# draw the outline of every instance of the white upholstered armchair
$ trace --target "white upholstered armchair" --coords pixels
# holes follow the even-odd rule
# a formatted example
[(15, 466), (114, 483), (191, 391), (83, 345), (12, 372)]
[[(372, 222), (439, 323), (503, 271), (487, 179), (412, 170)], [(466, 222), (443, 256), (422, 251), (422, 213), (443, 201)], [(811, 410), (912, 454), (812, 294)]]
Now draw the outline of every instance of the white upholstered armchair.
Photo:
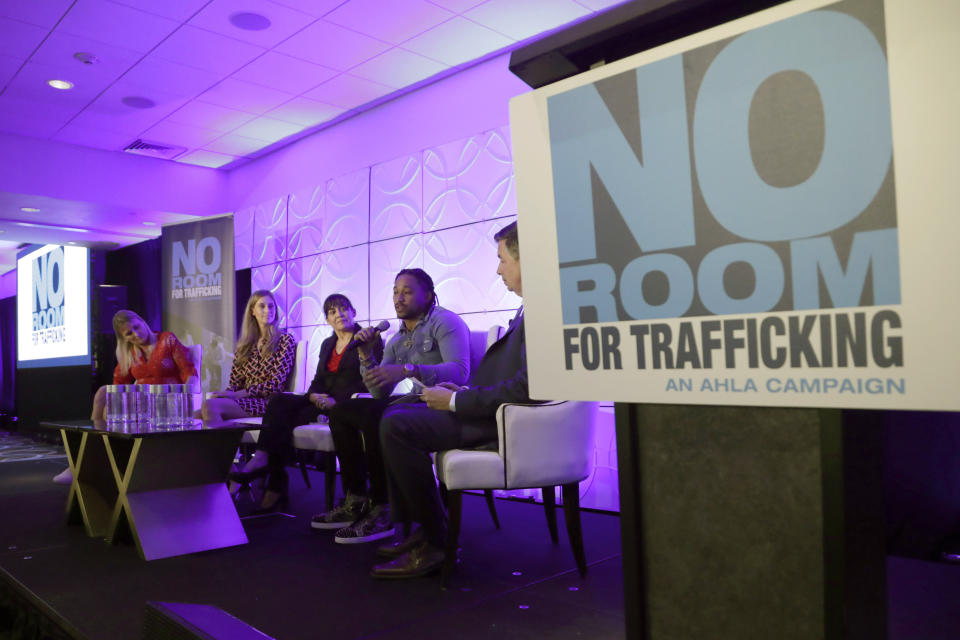
[(444, 586), (455, 564), (462, 509), (462, 491), (467, 490), (484, 490), (495, 526), (499, 528), (491, 490), (542, 488), (546, 518), (552, 541), (558, 543), (554, 491), (556, 486), (561, 486), (564, 511), (568, 535), (576, 563), (581, 575), (586, 575), (586, 565), (579, 514), (579, 483), (588, 477), (592, 468), (594, 429), (597, 412), (597, 403), (566, 401), (535, 405), (503, 404), (497, 411), (498, 450), (451, 450), (440, 452), (435, 457), (437, 476), (446, 494), (449, 522), (448, 540), (443, 575)]

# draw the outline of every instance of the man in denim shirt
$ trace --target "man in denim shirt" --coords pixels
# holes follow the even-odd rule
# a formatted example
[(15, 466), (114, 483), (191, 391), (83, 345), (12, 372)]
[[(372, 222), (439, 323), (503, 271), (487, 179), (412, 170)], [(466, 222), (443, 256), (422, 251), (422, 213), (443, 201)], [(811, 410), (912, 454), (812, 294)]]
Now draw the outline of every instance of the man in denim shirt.
[[(437, 305), (433, 282), (429, 275), (421, 269), (404, 269), (397, 274), (394, 286), (394, 305), (401, 323), (398, 333), (385, 345), (382, 362), (374, 362), (370, 347), (377, 332), (373, 327), (356, 333), (364, 381), (373, 398), (359, 398), (339, 403), (329, 411), (330, 427), (340, 465), (341, 479), (345, 494), (343, 502), (332, 510), (314, 517), (310, 526), (320, 529), (336, 529), (335, 542), (347, 544), (365, 542), (393, 535), (394, 529), (390, 519), (385, 473), (380, 449), (379, 424), (383, 412), (393, 400), (389, 396), (398, 383), (408, 378), (416, 387), (433, 386), (443, 382), (462, 385), (469, 376), (469, 329), (458, 315)], [(366, 487), (369, 473), (369, 493)]]

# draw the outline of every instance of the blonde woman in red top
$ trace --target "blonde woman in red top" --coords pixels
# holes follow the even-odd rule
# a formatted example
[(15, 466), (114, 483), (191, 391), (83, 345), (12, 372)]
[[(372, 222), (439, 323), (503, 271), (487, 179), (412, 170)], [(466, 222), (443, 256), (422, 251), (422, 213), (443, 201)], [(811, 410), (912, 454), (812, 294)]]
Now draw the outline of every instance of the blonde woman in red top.
[[(116, 355), (118, 363), (114, 371), (113, 384), (187, 384), (191, 390), (198, 391), (200, 387), (199, 377), (188, 350), (172, 332), (155, 333), (138, 314), (129, 310), (119, 310), (113, 317), (113, 326), (117, 340)], [(106, 387), (100, 387), (94, 396), (91, 420), (106, 420)], [(53, 478), (56, 483), (68, 484), (72, 480), (69, 468)]]
[(251, 295), (245, 307), (244, 317), (227, 388), (223, 391), (214, 392), (201, 406), (201, 416), (205, 421), (218, 422), (228, 419), (263, 415), (269, 396), (283, 391), (293, 366), (296, 353), (296, 343), (291, 335), (279, 329), (276, 300), (268, 290), (258, 290)]
[[(113, 316), (113, 326), (117, 340), (116, 355), (118, 363), (114, 371), (113, 384), (187, 384), (192, 390), (199, 390), (199, 377), (188, 350), (172, 332), (154, 332), (138, 314), (129, 310), (120, 310)], [(105, 388), (101, 387), (95, 394), (91, 419), (105, 419)]]

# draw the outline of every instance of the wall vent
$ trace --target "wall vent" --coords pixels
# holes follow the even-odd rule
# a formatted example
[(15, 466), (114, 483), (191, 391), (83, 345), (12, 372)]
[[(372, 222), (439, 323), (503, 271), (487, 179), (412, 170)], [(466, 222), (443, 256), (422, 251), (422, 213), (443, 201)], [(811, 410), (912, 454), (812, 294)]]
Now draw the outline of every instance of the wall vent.
[(172, 159), (186, 151), (186, 147), (180, 147), (167, 145), (155, 142), (138, 139), (125, 147), (123, 151), (129, 153), (157, 158)]

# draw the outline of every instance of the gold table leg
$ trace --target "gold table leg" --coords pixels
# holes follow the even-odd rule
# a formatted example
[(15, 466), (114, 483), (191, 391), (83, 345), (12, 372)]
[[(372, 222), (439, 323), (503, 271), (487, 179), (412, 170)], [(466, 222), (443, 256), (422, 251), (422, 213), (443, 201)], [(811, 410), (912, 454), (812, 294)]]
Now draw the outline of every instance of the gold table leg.
[(225, 484), (232, 459), (242, 435), (240, 431), (201, 430), (181, 433), (174, 436), (124, 439), (101, 435), (103, 445), (118, 493), (109, 522), (108, 541), (114, 543), (129, 534), (142, 558), (151, 560), (246, 543), (247, 537)]
[(61, 434), (67, 454), (68, 462), (73, 477), (68, 497), (66, 512), (68, 525), (82, 522), (88, 536), (95, 537), (108, 535), (111, 527), (111, 515), (119, 494), (119, 490), (107, 464), (108, 453), (101, 439), (89, 433), (79, 433), (62, 429)]

